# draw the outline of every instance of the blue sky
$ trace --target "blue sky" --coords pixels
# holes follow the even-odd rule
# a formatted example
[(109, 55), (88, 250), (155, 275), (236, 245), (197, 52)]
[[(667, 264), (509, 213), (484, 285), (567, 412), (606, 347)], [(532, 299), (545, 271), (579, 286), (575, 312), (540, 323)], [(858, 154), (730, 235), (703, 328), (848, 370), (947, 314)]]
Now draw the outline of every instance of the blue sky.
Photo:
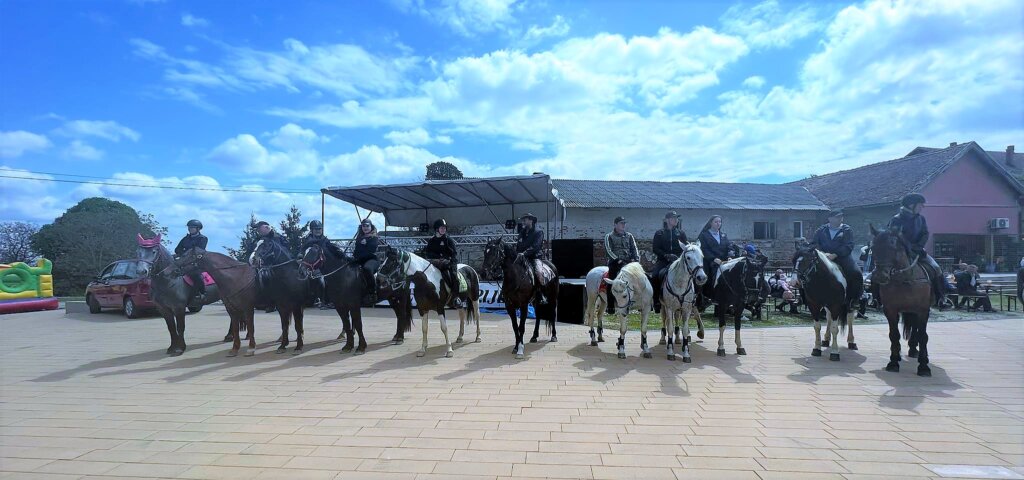
[[(375, 2), (200, 2), (137, 0), (42, 2), (0, 0), (0, 172), (3, 176), (84, 180), (76, 174), (134, 184), (262, 188), (266, 193), (150, 189), (1, 178), (0, 219), (46, 223), (85, 196), (108, 196), (153, 214), (178, 237), (187, 218), (203, 218), (212, 246), (231, 245), (250, 213), (276, 221), (293, 202), (311, 218), (319, 215), (320, 194), (303, 193), (323, 186), (414, 181), (422, 177), (424, 164), (445, 159), (475, 176), (546, 172), (561, 178), (656, 179), (781, 182), (901, 156), (916, 146), (975, 140), (990, 151), (1024, 143), (1024, 6), (1018, 1), (712, 2), (561, 2), (522, 0), (399, 0)], [(355, 214), (350, 205), (329, 201), (328, 235), (348, 236)]]

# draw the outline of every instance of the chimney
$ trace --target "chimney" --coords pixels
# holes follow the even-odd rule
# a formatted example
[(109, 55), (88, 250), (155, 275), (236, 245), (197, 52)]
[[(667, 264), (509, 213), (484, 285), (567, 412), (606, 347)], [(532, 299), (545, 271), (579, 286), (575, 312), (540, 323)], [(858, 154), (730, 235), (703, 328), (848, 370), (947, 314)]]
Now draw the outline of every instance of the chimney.
[(1014, 160), (1014, 145), (1010, 145), (1006, 147), (1005, 162), (1007, 166), (1016, 167), (1017, 166)]
[(949, 147), (953, 147), (957, 146), (957, 142), (951, 142), (949, 145)]

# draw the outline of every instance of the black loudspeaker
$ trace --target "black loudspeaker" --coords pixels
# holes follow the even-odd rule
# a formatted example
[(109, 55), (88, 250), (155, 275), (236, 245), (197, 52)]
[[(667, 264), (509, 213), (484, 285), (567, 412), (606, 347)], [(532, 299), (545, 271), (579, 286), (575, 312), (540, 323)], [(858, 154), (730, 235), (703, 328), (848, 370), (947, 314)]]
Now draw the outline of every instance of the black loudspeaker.
[(556, 239), (551, 241), (552, 262), (556, 267), (560, 276), (566, 278), (583, 278), (594, 266), (594, 239)]
[(586, 289), (585, 285), (579, 285), (562, 283), (559, 288), (559, 292), (557, 306), (557, 321), (562, 323), (583, 324), (585, 320), (584, 314), (586, 307)]

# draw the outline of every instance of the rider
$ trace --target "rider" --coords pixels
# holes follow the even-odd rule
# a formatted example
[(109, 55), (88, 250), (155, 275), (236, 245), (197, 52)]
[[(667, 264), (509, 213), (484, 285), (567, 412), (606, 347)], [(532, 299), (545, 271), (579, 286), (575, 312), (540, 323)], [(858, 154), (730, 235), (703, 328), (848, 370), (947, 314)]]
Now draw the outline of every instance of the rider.
[[(323, 233), (323, 223), (318, 220), (314, 220), (308, 223), (309, 233), (303, 240), (300, 251), (304, 252), (309, 248), (315, 245), (319, 247), (322, 253), (329, 250), (339, 259), (345, 257), (340, 249), (327, 238)], [(320, 305), (325, 307), (327, 299), (323, 298), (322, 285), (320, 282), (313, 282), (313, 289), (317, 291)], [(318, 266), (314, 271), (318, 277), (321, 273)]]
[(462, 308), (462, 303), (458, 296), (459, 286), (457, 272), (457, 252), (455, 243), (447, 234), (447, 224), (444, 218), (435, 220), (433, 227), (436, 234), (428, 241), (423, 254), (441, 272), (444, 282), (448, 284), (452, 299), (451, 303), (454, 308)]
[(545, 294), (543, 287), (547, 282), (543, 274), (544, 271), (542, 258), (543, 254), (543, 246), (544, 232), (535, 226), (538, 218), (532, 214), (528, 213), (520, 217), (521, 225), (516, 245), (517, 261), (521, 258), (529, 261), (527, 263), (533, 271), (535, 280), (540, 288), (538, 288), (539, 300), (541, 305), (549, 304)]
[[(206, 249), (208, 242), (208, 238), (200, 233), (203, 225), (198, 219), (191, 219), (186, 223), (188, 234), (180, 240), (174, 251), (176, 256), (180, 256), (189, 250), (196, 248)], [(198, 301), (202, 302), (205, 298), (206, 290), (202, 274), (198, 271), (187, 274), (193, 283), (194, 295)]]
[[(257, 232), (264, 245), (269, 245), (260, 251), (256, 252), (258, 257), (265, 263), (271, 262), (275, 255), (275, 250), (280, 250), (290, 261), (291, 257), (290, 249), (287, 240), (283, 235), (277, 234), (267, 221), (260, 221), (256, 223)], [(270, 245), (276, 245), (278, 249), (270, 248)]]
[(721, 231), (722, 225), (722, 217), (718, 215), (712, 215), (706, 223), (699, 235), (698, 238), (704, 258), (704, 268), (709, 280), (704, 287), (704, 307), (713, 296), (714, 280), (720, 265), (730, 258), (730, 242), (727, 235)]
[(825, 253), (830, 260), (837, 264), (846, 280), (848, 302), (859, 300), (863, 292), (863, 276), (852, 256), (854, 248), (852, 228), (847, 224), (843, 223), (844, 213), (840, 210), (833, 210), (828, 215), (828, 222), (818, 228), (811, 241), (811, 245)]
[[(626, 232), (626, 218), (617, 215), (613, 223), (613, 231), (606, 234), (604, 243), (608, 258), (608, 278), (614, 280), (624, 265), (633, 262), (639, 261), (639, 251), (635, 239), (631, 233)], [(608, 295), (607, 310), (608, 314), (614, 314), (615, 300), (613, 295)]]
[(918, 257), (918, 263), (924, 266), (931, 281), (933, 290), (936, 296), (936, 306), (945, 306), (945, 294), (941, 269), (935, 260), (925, 250), (929, 235), (926, 219), (921, 213), (926, 203), (925, 197), (920, 194), (912, 193), (903, 197), (899, 213), (892, 218), (888, 227), (898, 229), (908, 248), (909, 253)]
[(354, 241), (354, 251), (353, 253), (354, 261), (360, 265), (366, 288), (366, 304), (377, 304), (377, 297), (375, 275), (379, 267), (380, 263), (376, 255), (379, 243), (377, 230), (372, 222), (368, 218), (361, 220), (359, 230)]
[(669, 211), (664, 215), (662, 228), (655, 233), (652, 243), (652, 249), (657, 258), (657, 262), (653, 269), (652, 282), (654, 290), (654, 310), (660, 312), (661, 286), (671, 264), (683, 254), (683, 244), (688, 242), (687, 236), (679, 225), (679, 214), (674, 211)]

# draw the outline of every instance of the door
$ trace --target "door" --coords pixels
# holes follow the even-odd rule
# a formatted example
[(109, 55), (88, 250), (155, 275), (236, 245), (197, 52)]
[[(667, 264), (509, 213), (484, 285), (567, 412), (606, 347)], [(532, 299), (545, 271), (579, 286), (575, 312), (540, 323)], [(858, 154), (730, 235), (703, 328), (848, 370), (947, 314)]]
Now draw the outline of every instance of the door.
[(131, 284), (135, 281), (134, 277), (135, 271), (135, 261), (120, 261), (115, 266), (109, 283), (110, 287), (109, 307), (121, 307), (123, 303), (123, 299)]
[(118, 265), (114, 263), (105, 268), (100, 274), (97, 282), (95, 283), (92, 291), (93, 295), (101, 307), (109, 307), (110, 303), (111, 289), (109, 284), (112, 278), (114, 268)]

